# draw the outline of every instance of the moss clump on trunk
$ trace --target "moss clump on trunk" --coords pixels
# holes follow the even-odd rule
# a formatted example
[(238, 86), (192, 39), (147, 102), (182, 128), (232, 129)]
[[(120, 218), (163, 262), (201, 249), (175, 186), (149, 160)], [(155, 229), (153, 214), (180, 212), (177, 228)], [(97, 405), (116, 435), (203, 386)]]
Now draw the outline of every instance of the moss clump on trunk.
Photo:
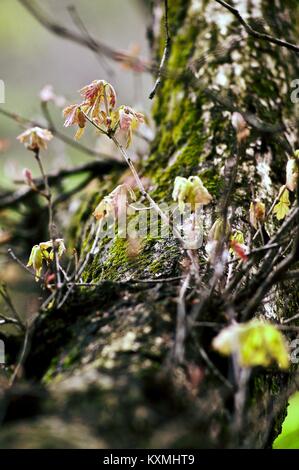
[[(177, 243), (170, 239), (156, 240), (145, 236), (138, 258), (128, 257), (128, 243), (127, 239), (102, 240), (98, 253), (84, 271), (84, 280), (94, 282), (105, 281), (100, 287), (78, 289), (61, 310), (44, 313), (37, 321), (30, 354), (25, 367), (27, 377), (43, 384), (47, 396), (33, 396), (38, 405), (31, 421), (25, 421), (34, 431), (22, 444), (29, 447), (38, 441), (38, 446), (45, 447), (53, 442), (51, 431), (35, 439), (45, 415), (64, 424), (66, 432), (59, 442), (73, 447), (77, 445), (72, 433), (67, 436), (69, 427), (86, 426), (89, 443), (98, 442), (98, 447), (185, 447), (208, 448), (269, 446), (277, 433), (284, 413), (285, 398), (277, 415), (270, 419), (271, 404), (282, 392), (290, 376), (285, 372), (255, 370), (246, 411), (244, 433), (237, 433), (233, 425), (233, 391), (203, 358), (201, 351), (207, 351), (209, 358), (225, 377), (230, 375), (230, 364), (211, 351), (211, 341), (218, 329), (196, 328), (187, 344), (185, 367), (170, 367), (170, 356), (174, 338), (178, 282), (155, 284), (117, 284), (113, 281), (140, 278), (168, 277), (178, 275), (183, 254)], [(298, 65), (288, 51), (248, 38), (234, 17), (214, 2), (177, 0), (169, 2), (169, 18), (172, 44), (166, 73), (152, 108), (157, 130), (149, 158), (142, 163), (141, 173), (152, 180), (151, 194), (159, 202), (170, 202), (174, 178), (179, 176), (199, 175), (214, 198), (215, 208), (222, 193), (226, 162), (234, 150), (235, 134), (231, 124), (231, 114), (205, 92), (204, 87), (225, 90), (231, 101), (269, 123), (284, 122), (292, 115), (292, 105), (289, 99), (289, 82), (296, 77)], [(270, 202), (281, 181), (281, 172), (286, 162), (284, 136), (252, 130), (247, 148), (239, 167), (236, 189), (232, 199), (239, 206), (234, 225), (250, 230), (245, 222), (250, 202), (248, 189), (250, 181), (256, 189), (262, 185), (257, 169), (257, 162), (270, 162), (273, 187), (263, 193), (265, 200)], [(286, 12), (298, 8), (293, 1), (275, 2), (275, 27), (277, 32), (293, 36), (296, 26)], [(83, 226), (90, 223), (90, 214), (98, 196), (93, 196), (88, 203), (84, 203), (74, 221), (73, 235), (75, 244), (84, 246)], [(216, 294), (202, 313), (201, 321), (224, 323), (223, 307)], [(8, 448), (21, 443), (14, 431), (20, 425), (21, 420), (0, 434), (0, 442)], [(191, 61), (199, 66), (198, 87), (189, 69)], [(265, 12), (269, 6), (266, 0), (255, 1), (255, 11)], [(157, 55), (161, 56), (164, 42), (162, 35), (155, 39)], [(108, 192), (113, 189), (117, 178), (112, 175), (103, 188)], [(188, 308), (199, 300), (201, 294), (196, 291), (187, 302)], [(293, 312), (298, 308), (298, 299), (291, 295)], [(225, 47), (218, 55), (217, 43)], [(200, 257), (199, 264), (206, 265), (205, 259)], [(208, 287), (208, 275), (202, 278)], [(206, 59), (196, 63), (204, 53)], [(199, 378), (195, 387), (195, 372)]]

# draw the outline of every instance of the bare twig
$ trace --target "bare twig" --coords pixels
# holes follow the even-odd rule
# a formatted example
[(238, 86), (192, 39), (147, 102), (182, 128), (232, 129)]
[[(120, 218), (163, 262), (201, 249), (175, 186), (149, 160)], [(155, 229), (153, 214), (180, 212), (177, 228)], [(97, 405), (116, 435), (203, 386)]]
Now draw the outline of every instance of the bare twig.
[(226, 2), (222, 0), (214, 0), (218, 3), (224, 7), (232, 13), (244, 27), (248, 34), (257, 39), (263, 40), (280, 46), (299, 53), (299, 46), (283, 40), (279, 39), (268, 34), (259, 32), (252, 28), (245, 20), (241, 15), (238, 10), (231, 5)]
[(130, 64), (133, 69), (140, 70), (144, 70), (148, 69), (148, 64), (143, 60), (121, 51), (116, 50), (109, 46), (95, 39), (90, 40), (90, 38), (69, 29), (61, 25), (48, 17), (41, 9), (34, 6), (30, 0), (19, 0), (22, 5), (31, 13), (39, 23), (52, 33), (64, 39), (68, 40), (85, 47), (96, 53), (100, 54), (116, 62)]
[(9, 308), (14, 316), (14, 319), (8, 318), (2, 316), (2, 318), (6, 320), (6, 322), (15, 323), (19, 324), (20, 328), (23, 329), (25, 328), (24, 323), (14, 305), (10, 295), (5, 284), (0, 285), (0, 294), (5, 302), (6, 304)]
[(48, 178), (44, 170), (40, 155), (39, 149), (34, 151), (34, 155), (39, 167), (44, 185), (45, 192), (40, 192), (41, 196), (42, 195), (47, 199), (48, 205), (49, 220), (48, 225), (49, 236), (52, 241), (53, 246), (55, 271), (56, 281), (57, 288), (60, 288), (61, 282), (58, 254), (58, 249), (56, 240), (57, 238), (56, 228), (54, 224), (54, 214), (53, 201), (51, 189), (49, 185)]
[(169, 30), (168, 19), (168, 0), (164, 0), (164, 11), (165, 9), (164, 15), (165, 35), (166, 37), (164, 50), (159, 68), (158, 74), (154, 87), (149, 96), (149, 99), (153, 99), (156, 93), (159, 86), (160, 86), (163, 74), (169, 54), (170, 50), (171, 43), (171, 39)]
[(205, 350), (201, 347), (200, 346), (199, 351), (201, 356), (211, 371), (225, 386), (231, 390), (233, 389), (233, 385), (227, 380), (219, 370), (213, 363), (208, 356)]
[[(269, 210), (266, 215), (265, 219), (263, 223), (265, 223), (273, 212), (275, 206), (279, 200), (286, 190), (287, 189), (286, 185), (282, 186), (282, 187), (277, 195), (274, 200)], [(260, 226), (259, 225), (258, 229), (253, 237), (252, 241), (254, 241), (260, 232), (262, 236), (262, 227)]]
[(97, 43), (91, 35), (84, 23), (81, 17), (80, 17), (76, 8), (73, 4), (68, 7), (68, 10), (73, 21), (75, 26), (77, 26), (78, 30), (81, 31), (82, 35), (89, 41), (91, 49), (93, 50), (97, 59), (100, 64), (105, 70), (106, 73), (110, 76), (114, 75), (114, 73), (112, 69), (108, 66), (105, 60), (105, 56), (101, 51), (97, 51), (95, 50), (97, 47)]
[[(292, 251), (288, 256), (278, 263), (274, 270), (271, 271), (264, 280), (250, 299), (245, 308), (243, 312), (243, 318), (248, 318), (251, 313), (256, 309), (266, 294), (275, 283), (279, 281), (287, 270), (292, 266), (294, 262), (298, 260), (299, 244), (299, 223), (298, 225), (297, 234)], [(297, 224), (298, 222), (298, 215), (297, 217)], [(263, 267), (260, 269), (264, 269)]]
[(55, 207), (63, 202), (64, 202), (70, 198), (75, 194), (86, 188), (89, 183), (94, 179), (94, 175), (90, 174), (86, 177), (86, 178), (77, 185), (68, 191), (63, 192), (56, 197), (53, 201), (53, 207)]
[(19, 321), (14, 318), (5, 316), (5, 315), (0, 314), (0, 325), (3, 325), (12, 324), (18, 327), (22, 328), (19, 322)]
[[(111, 159), (110, 161), (96, 161), (83, 165), (72, 168), (59, 170), (59, 171), (52, 173), (46, 175), (50, 185), (58, 185), (64, 179), (74, 175), (80, 174), (89, 173), (89, 177), (67, 193), (61, 194), (59, 198), (52, 203), (56, 205), (58, 202), (62, 202), (76, 192), (82, 189), (92, 179), (104, 174), (108, 173), (114, 169), (122, 168), (124, 166), (123, 162), (119, 162), (116, 160)], [(36, 192), (32, 187), (26, 187), (7, 193), (2, 196), (0, 194), (0, 208), (10, 207), (22, 203)], [(35, 178), (33, 181), (37, 189), (41, 189), (43, 185), (43, 182), (42, 178)], [(24, 181), (16, 180), (15, 184), (24, 184)]]
[(32, 276), (39, 280), (39, 281), (43, 281), (43, 278), (38, 276), (34, 274), (34, 272), (25, 265), (17, 256), (11, 248), (7, 249), (8, 253), (15, 262), (24, 269)]
[[(281, 226), (275, 234), (263, 248), (266, 249), (267, 248), (268, 253), (264, 260), (264, 262), (259, 271), (261, 274), (265, 269), (265, 264), (269, 259), (272, 260), (273, 256), (273, 251), (276, 245), (280, 242), (282, 237), (286, 234), (289, 229), (290, 225), (294, 223), (299, 213), (299, 208), (295, 207), (289, 214)], [(239, 270), (235, 273), (234, 277), (229, 284), (226, 289), (224, 293), (226, 298), (233, 290), (237, 290), (238, 285), (241, 281), (244, 275), (249, 272), (250, 268), (253, 266), (255, 261), (252, 256), (248, 262), (242, 264)]]
[[(90, 156), (97, 157), (105, 163), (110, 161), (117, 162), (116, 160), (111, 157), (111, 155), (105, 155), (85, 146), (71, 138), (62, 133), (53, 126), (49, 125), (48, 129), (51, 131), (54, 136), (68, 145), (80, 151), (81, 151)], [(0, 113), (8, 118), (13, 120), (17, 123), (24, 127), (29, 126), (35, 126), (43, 128), (45, 126), (39, 122), (22, 116), (16, 113), (5, 110), (0, 107)]]
[[(151, 63), (121, 51), (117, 51), (110, 47), (94, 39), (92, 42), (86, 37), (76, 33), (48, 18), (48, 16), (29, 1), (31, 0), (19, 0), (22, 5), (47, 29), (53, 33), (65, 39), (69, 40), (86, 47), (94, 52), (99, 53), (117, 62), (128, 65), (131, 69), (141, 72), (155, 73), (157, 71), (161, 75), (166, 75), (175, 79), (181, 78), (186, 75), (186, 70), (172, 72), (166, 74), (163, 66), (163, 70), (155, 63)], [(246, 121), (254, 128), (263, 132), (274, 134), (285, 129), (279, 124), (273, 125), (263, 122), (251, 113), (239, 110), (237, 106), (232, 104), (231, 100), (222, 96), (210, 88), (206, 88), (200, 85), (194, 69), (194, 65), (190, 64), (189, 70), (191, 70), (195, 79), (192, 85), (192, 79), (189, 84), (201, 89), (212, 101), (218, 103), (224, 108), (232, 112), (237, 111), (241, 113)], [(195, 62), (200, 62), (200, 59)]]
[[(155, 284), (166, 283), (164, 284), (175, 282), (182, 279), (182, 276), (178, 276), (176, 277), (156, 279), (130, 279), (122, 281), (117, 281), (103, 280), (96, 283), (90, 282), (67, 282), (66, 287), (85, 287), (90, 288), (101, 287), (107, 285), (107, 282), (114, 284), (117, 286), (130, 286), (136, 284)], [(49, 287), (52, 287), (50, 283)]]
[[(100, 220), (98, 224), (98, 225), (93, 243), (91, 248), (87, 253), (84, 260), (75, 272), (71, 279), (73, 279), (75, 283), (79, 280), (83, 272), (89, 261), (91, 256), (93, 256), (94, 253), (96, 249), (100, 238), (102, 227), (102, 220)], [(61, 308), (71, 293), (75, 285), (71, 285), (65, 294), (62, 299), (58, 304), (57, 308)]]
[(23, 344), (18, 362), (15, 369), (13, 374), (10, 380), (10, 386), (12, 386), (17, 378), (18, 378), (20, 371), (22, 367), (28, 351), (29, 341), (30, 332), (31, 330), (29, 326), (27, 326), (25, 333)]
[(183, 282), (180, 289), (179, 298), (177, 304), (177, 311), (176, 334), (173, 355), (175, 362), (179, 364), (183, 363), (184, 359), (185, 351), (185, 341), (187, 332), (186, 311), (186, 305), (185, 301), (186, 293), (188, 289), (191, 277), (190, 273), (188, 273)]
[(299, 270), (294, 270), (292, 271), (293, 270), (286, 272), (283, 277), (282, 281), (286, 280), (299, 279)]

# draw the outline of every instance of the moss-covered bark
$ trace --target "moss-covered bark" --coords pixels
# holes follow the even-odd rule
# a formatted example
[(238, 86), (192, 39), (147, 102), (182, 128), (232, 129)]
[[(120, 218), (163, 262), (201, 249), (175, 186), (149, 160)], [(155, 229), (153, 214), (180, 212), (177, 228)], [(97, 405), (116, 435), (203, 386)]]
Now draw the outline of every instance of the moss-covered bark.
[[(0, 435), (1, 446), (76, 447), (84, 446), (113, 447), (261, 447), (268, 446), (279, 431), (286, 396), (282, 401), (278, 420), (269, 420), (273, 402), (282, 393), (289, 376), (282, 373), (257, 371), (252, 380), (246, 416), (246, 428), (242, 435), (236, 435), (233, 425), (233, 393), (206, 364), (199, 351), (202, 346), (224, 375), (229, 375), (228, 362), (220, 358), (209, 349), (215, 330), (199, 328), (187, 344), (186, 363), (184, 367), (170, 367), (170, 353), (174, 339), (178, 283), (119, 285), (112, 281), (134, 278), (170, 277), (180, 274), (182, 254), (177, 242), (144, 237), (140, 254), (134, 258), (129, 257), (126, 239), (102, 240), (99, 252), (83, 273), (86, 281), (105, 281), (100, 288), (77, 290), (61, 310), (45, 313), (37, 320), (30, 353), (25, 368), (27, 378), (42, 385), (42, 393), (34, 387), (27, 392), (31, 401), (27, 418), (16, 419), (14, 408), (21, 399), (17, 396), (11, 397), (6, 424)], [(152, 180), (151, 193), (158, 202), (170, 202), (173, 183), (176, 176), (199, 175), (213, 196), (215, 209), (222, 193), (226, 162), (232, 154), (235, 138), (230, 112), (212, 100), (202, 89), (207, 86), (224, 93), (241, 108), (249, 111), (268, 123), (285, 123), (292, 117), (293, 107), (290, 98), (290, 82), (298, 76), (299, 68), (297, 58), (286, 50), (248, 38), (234, 17), (214, 2), (201, 0), (170, 0), (169, 5), (169, 19), (172, 42), (167, 72), (153, 104), (153, 116), (158, 130), (150, 154), (140, 171)], [(234, 225), (244, 227), (250, 201), (248, 188), (251, 182), (259, 195), (269, 204), (278, 187), (283, 184), (286, 159), (284, 135), (261, 133), (253, 129), (245, 155), (240, 164), (233, 200), (238, 209)], [(242, 1), (249, 14), (267, 16), (271, 2), (273, 33), (295, 42), (297, 2), (293, 0), (270, 2), (266, 0)], [(84, 245), (83, 227), (90, 222), (90, 214), (95, 202), (95, 197), (88, 204), (84, 203), (70, 231), (77, 247)], [(202, 314), (202, 320), (223, 321), (215, 293), (215, 299)], [(197, 87), (190, 73), (176, 74), (203, 56)], [(257, 170), (257, 163), (270, 165), (271, 186), (265, 187)], [(164, 43), (162, 35), (154, 39), (156, 59), (161, 56)], [(196, 365), (201, 376), (197, 390), (192, 385), (192, 368)], [(271, 306), (276, 316), (286, 306), (282, 298)], [(102, 189), (103, 194), (114, 188), (117, 177), (112, 176)], [(296, 311), (298, 302), (292, 295), (292, 311)], [(31, 429), (29, 434), (19, 433), (25, 426)], [(199, 262), (202, 267), (206, 262), (201, 255)], [(225, 48), (218, 55), (218, 44)], [(65, 431), (57, 434), (56, 426)], [(199, 300), (195, 295), (189, 302)], [(78, 438), (80, 432), (84, 434), (84, 439)]]

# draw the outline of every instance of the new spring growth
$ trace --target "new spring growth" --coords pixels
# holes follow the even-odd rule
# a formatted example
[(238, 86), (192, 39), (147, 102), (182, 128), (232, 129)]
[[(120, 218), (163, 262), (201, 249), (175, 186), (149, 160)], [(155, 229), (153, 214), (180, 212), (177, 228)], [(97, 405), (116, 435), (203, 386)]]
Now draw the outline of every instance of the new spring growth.
[(227, 220), (225, 224), (223, 218), (217, 218), (209, 231), (208, 236), (208, 240), (205, 249), (209, 260), (212, 264), (215, 260), (218, 243), (230, 236), (231, 227)]
[(288, 213), (290, 209), (289, 191), (286, 188), (286, 186), (282, 186), (280, 189), (279, 194), (279, 201), (275, 206), (273, 210), (273, 212), (276, 216), (277, 220), (283, 220)]
[(53, 86), (49, 84), (50, 85), (45, 85), (42, 89), (39, 94), (40, 100), (41, 98), (42, 103), (54, 102), (54, 104), (58, 107), (63, 107), (65, 104), (66, 99), (62, 96), (58, 96), (55, 94)]
[(33, 127), (20, 134), (17, 138), (20, 142), (24, 144), (27, 149), (35, 152), (41, 149), (47, 149), (48, 142), (53, 138), (53, 134), (49, 130), (38, 127)]
[(32, 188), (32, 189), (37, 190), (36, 186), (34, 182), (32, 173), (30, 169), (26, 168), (24, 168), (22, 173), (23, 175), (23, 179), (26, 185), (27, 185)]
[(255, 318), (249, 322), (241, 324), (235, 323), (228, 327), (223, 329), (214, 339), (212, 344), (213, 348), (221, 354), (226, 356), (235, 355), (238, 362), (241, 367), (250, 367), (259, 366), (268, 367), (276, 362), (281, 369), (287, 369), (289, 365), (289, 359), (286, 341), (281, 332), (274, 326), (268, 322), (261, 321)]
[(283, 220), (288, 213), (290, 209), (289, 191), (293, 192), (297, 187), (299, 175), (299, 150), (294, 151), (294, 157), (290, 158), (287, 163), (286, 168), (286, 184), (280, 188), (279, 193), (278, 199), (279, 199), (278, 203), (274, 206), (273, 212), (278, 220)]
[(243, 261), (245, 262), (249, 259), (247, 255), (249, 251), (249, 248), (245, 244), (244, 236), (242, 232), (238, 230), (237, 230), (231, 235), (230, 240), (230, 252), (234, 254)]
[(95, 124), (99, 131), (109, 136), (111, 136), (118, 131), (124, 132), (127, 140), (127, 146), (129, 146), (132, 140), (132, 132), (137, 129), (140, 123), (144, 123), (144, 116), (140, 113), (134, 111), (131, 107), (123, 105), (116, 109), (116, 93), (112, 85), (104, 80), (95, 80), (90, 84), (82, 88), (80, 92), (84, 100), (79, 104), (70, 105), (64, 109), (63, 114), (65, 118), (64, 126), (68, 127), (72, 125), (78, 125), (78, 129), (74, 137), (78, 140), (82, 135), (86, 125), (87, 117)]
[[(53, 241), (42, 242), (37, 245), (33, 246), (27, 265), (28, 268), (32, 266), (35, 272), (36, 280), (37, 281), (40, 279), (44, 261), (47, 266), (54, 258), (54, 252)], [(61, 258), (66, 249), (64, 243), (64, 239), (56, 239), (55, 241), (57, 248), (57, 253), (59, 258)]]
[(135, 111), (131, 108), (127, 106), (121, 106), (118, 110), (118, 116), (120, 129), (127, 135), (127, 140), (126, 145), (128, 148), (132, 141), (132, 132), (138, 128), (139, 124), (144, 123), (144, 115)]
[(72, 125), (78, 125), (78, 129), (75, 134), (75, 139), (78, 140), (81, 138), (84, 132), (86, 124), (86, 119), (84, 113), (85, 110), (86, 112), (88, 107), (83, 104), (79, 105), (75, 104), (76, 105), (71, 105), (67, 107), (63, 110), (63, 114), (66, 119), (65, 118), (64, 127), (68, 127)]
[(217, 218), (210, 230), (208, 235), (208, 239), (212, 241), (220, 241), (224, 237), (228, 237), (230, 233), (231, 229), (231, 227), (227, 220), (225, 224), (223, 218)]
[(205, 205), (211, 203), (212, 197), (208, 191), (203, 184), (201, 180), (198, 176), (190, 176), (187, 180), (187, 178), (178, 176), (175, 180), (173, 192), (172, 196), (174, 200), (178, 202), (180, 212), (184, 212), (185, 204), (187, 203), (191, 205), (191, 211), (194, 212), (197, 205)]
[(266, 213), (266, 209), (265, 204), (260, 201), (261, 200), (255, 199), (257, 200), (252, 201), (250, 205), (250, 209), (249, 213), (250, 223), (255, 229), (258, 229), (258, 225), (263, 223), (265, 219)]
[(114, 189), (111, 193), (103, 198), (98, 205), (94, 211), (93, 215), (98, 221), (106, 217), (112, 216), (114, 220), (121, 216), (122, 214), (126, 213), (129, 203), (135, 201), (136, 197), (134, 192), (129, 186), (125, 184), (121, 184)]

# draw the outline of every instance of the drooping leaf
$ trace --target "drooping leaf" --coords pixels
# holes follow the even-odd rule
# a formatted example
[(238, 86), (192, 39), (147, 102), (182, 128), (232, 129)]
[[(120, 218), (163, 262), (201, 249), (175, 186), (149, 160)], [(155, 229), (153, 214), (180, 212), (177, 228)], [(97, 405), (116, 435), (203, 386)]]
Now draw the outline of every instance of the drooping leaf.
[(288, 208), (290, 207), (289, 192), (287, 189), (284, 189), (280, 197), (279, 201), (275, 206), (273, 210), (273, 212), (276, 216), (277, 220), (283, 220), (288, 213), (290, 209)]
[(289, 358), (285, 339), (281, 332), (273, 325), (267, 322), (254, 319), (247, 323), (241, 324), (237, 323), (223, 329), (213, 341), (213, 348), (223, 355), (230, 355), (235, 354), (239, 364), (242, 367), (251, 367), (258, 366), (269, 367), (272, 363), (276, 362), (281, 369), (286, 369), (289, 365)]
[(196, 205), (205, 205), (211, 203), (212, 197), (206, 188), (203, 184), (201, 179), (197, 176), (191, 176), (187, 179), (188, 178), (178, 176), (175, 180), (173, 192), (172, 196), (174, 200), (178, 202), (180, 212), (183, 212), (186, 203), (191, 205), (191, 210), (195, 212)]

